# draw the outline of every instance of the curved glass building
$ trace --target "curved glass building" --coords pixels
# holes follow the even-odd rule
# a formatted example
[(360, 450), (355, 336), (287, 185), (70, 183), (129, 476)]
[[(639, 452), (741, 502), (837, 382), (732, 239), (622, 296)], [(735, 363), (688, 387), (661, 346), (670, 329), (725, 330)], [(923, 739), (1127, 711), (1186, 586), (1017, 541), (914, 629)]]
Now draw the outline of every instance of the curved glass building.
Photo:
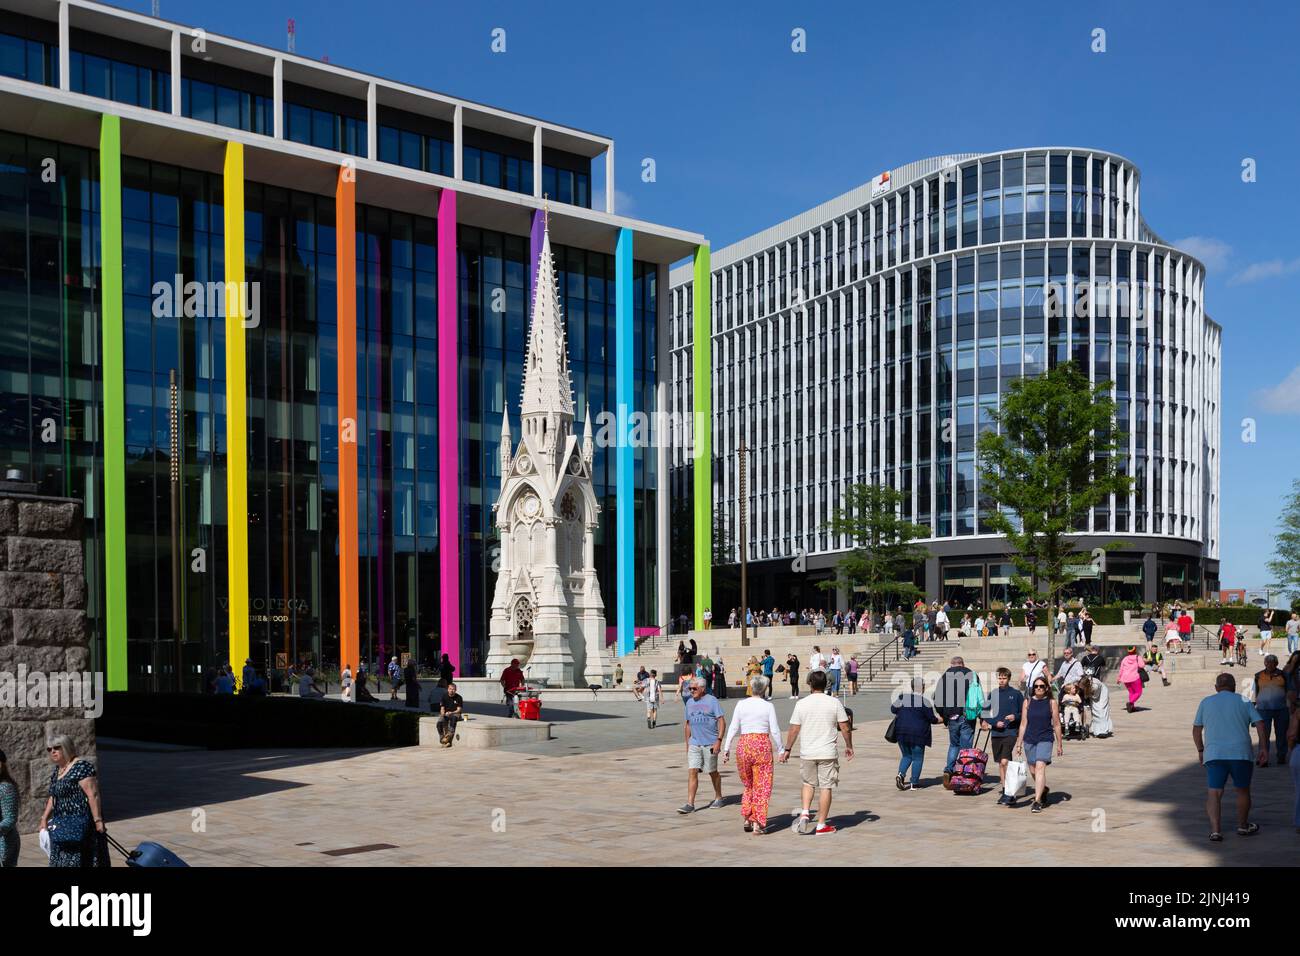
[[(671, 409), (695, 416), (694, 440), (673, 448), (674, 534), (693, 536), (694, 581), (681, 560), (674, 562), (674, 594), (691, 594), (697, 617), (704, 606), (736, 604), (735, 596), (709, 593), (716, 577), (699, 568), (738, 561), (739, 447), (748, 448), (747, 518), (752, 604), (826, 604), (814, 585), (828, 577), (850, 542), (825, 530), (834, 508), (853, 483), (878, 483), (904, 490), (906, 515), (933, 530), (923, 582), (928, 597), (975, 602), (1015, 598), (1005, 541), (987, 530), (985, 517), (995, 505), (981, 490), (975, 442), (1009, 381), (1073, 360), (1096, 382), (1111, 381), (1127, 451), (1119, 467), (1134, 478), (1132, 492), (1095, 510), (1080, 531), (1082, 551), (1116, 539), (1124, 546), (1073, 587), (1094, 601), (1187, 598), (1218, 590), (1220, 328), (1205, 313), (1203, 264), (1161, 239), (1141, 217), (1141, 171), (1125, 157), (1093, 149), (1050, 147), (934, 157), (885, 172), (867, 184), (712, 254), (707, 286), (686, 267), (671, 273)], [(712, 466), (706, 479), (695, 472), (705, 456)], [(695, 302), (707, 287), (710, 302)]]

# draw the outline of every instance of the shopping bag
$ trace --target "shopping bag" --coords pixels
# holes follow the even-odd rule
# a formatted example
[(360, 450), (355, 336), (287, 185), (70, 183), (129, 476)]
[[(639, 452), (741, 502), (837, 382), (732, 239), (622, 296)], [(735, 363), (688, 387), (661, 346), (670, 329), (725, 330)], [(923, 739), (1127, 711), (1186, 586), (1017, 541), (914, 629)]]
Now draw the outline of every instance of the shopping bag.
[(1018, 761), (1013, 760), (1007, 764), (1006, 775), (1003, 785), (1004, 792), (1011, 797), (1020, 797), (1026, 788), (1028, 778), (1028, 770), (1026, 762), (1022, 760)]

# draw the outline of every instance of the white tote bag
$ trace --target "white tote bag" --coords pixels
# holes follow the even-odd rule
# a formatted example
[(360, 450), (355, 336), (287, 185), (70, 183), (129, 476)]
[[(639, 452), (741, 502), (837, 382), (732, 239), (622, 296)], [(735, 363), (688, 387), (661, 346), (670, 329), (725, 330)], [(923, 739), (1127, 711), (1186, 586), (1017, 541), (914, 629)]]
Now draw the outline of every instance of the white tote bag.
[(1017, 798), (1022, 795), (1026, 787), (1028, 779), (1028, 770), (1026, 761), (1008, 761), (1005, 781), (1003, 786), (1005, 794)]

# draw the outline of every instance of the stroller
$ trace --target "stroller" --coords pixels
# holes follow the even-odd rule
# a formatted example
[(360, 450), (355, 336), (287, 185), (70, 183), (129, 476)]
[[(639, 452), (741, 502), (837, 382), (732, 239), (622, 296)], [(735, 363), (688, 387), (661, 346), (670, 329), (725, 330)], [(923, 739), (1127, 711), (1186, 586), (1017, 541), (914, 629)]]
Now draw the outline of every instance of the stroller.
[(1076, 686), (1071, 684), (1063, 688), (1060, 700), (1060, 714), (1062, 738), (1074, 740), (1086, 740), (1090, 733), (1084, 719), (1083, 703)]

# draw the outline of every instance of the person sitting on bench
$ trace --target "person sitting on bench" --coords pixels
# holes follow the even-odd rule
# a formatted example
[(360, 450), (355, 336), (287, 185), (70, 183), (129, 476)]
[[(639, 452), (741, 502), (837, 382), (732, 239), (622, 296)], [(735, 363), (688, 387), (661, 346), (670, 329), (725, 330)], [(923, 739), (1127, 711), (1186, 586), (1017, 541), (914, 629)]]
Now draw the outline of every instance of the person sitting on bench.
[(445, 748), (451, 747), (456, 736), (456, 727), (458, 723), (464, 716), (463, 705), (463, 698), (456, 691), (456, 685), (452, 683), (448, 685), (440, 704), (440, 717), (436, 725), (440, 738), (441, 745)]

